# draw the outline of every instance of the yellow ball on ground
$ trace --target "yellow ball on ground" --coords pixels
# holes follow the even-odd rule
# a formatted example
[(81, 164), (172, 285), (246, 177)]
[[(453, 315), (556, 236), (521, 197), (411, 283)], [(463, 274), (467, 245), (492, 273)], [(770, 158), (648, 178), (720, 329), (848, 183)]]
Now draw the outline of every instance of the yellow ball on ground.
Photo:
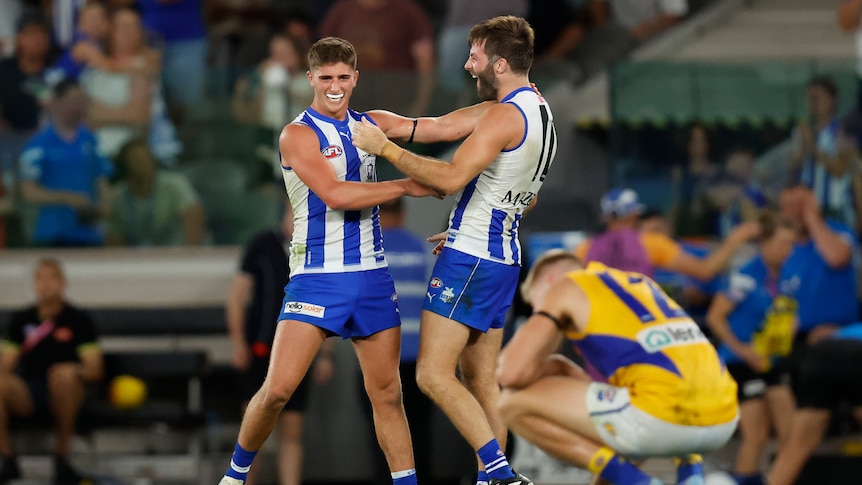
[(121, 375), (114, 378), (111, 382), (109, 392), (109, 398), (111, 403), (118, 409), (132, 409), (141, 405), (147, 396), (147, 385), (140, 379), (130, 375)]

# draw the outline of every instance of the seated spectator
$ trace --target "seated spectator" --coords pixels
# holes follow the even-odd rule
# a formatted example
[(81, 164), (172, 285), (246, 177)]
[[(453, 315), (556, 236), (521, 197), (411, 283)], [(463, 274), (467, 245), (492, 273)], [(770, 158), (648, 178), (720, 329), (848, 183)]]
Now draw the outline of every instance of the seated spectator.
[(858, 150), (854, 151), (855, 143), (857, 122), (842, 126), (842, 122), (838, 114), (838, 88), (833, 79), (825, 76), (813, 79), (807, 83), (806, 97), (811, 124), (803, 123), (799, 125), (793, 135), (794, 149), (791, 161), (792, 168), (800, 170), (799, 181), (814, 191), (823, 214), (852, 228), (857, 227), (862, 209), (862, 202), (855, 193), (854, 186), (858, 184), (855, 180), (855, 163)]
[(102, 245), (103, 235), (98, 224), (101, 218), (108, 210), (108, 178), (113, 172), (110, 162), (99, 154), (95, 137), (83, 123), (87, 107), (87, 98), (79, 86), (72, 80), (63, 80), (55, 88), (49, 105), (50, 122), (27, 143), (20, 157), (21, 196), (23, 200), (40, 206), (32, 242), (47, 246), (81, 246)]
[(717, 294), (708, 312), (707, 321), (712, 333), (720, 341), (719, 353), (738, 385), (741, 440), (732, 474), (738, 483), (744, 485), (760, 483), (760, 460), (774, 428), (780, 447), (787, 438), (794, 406), (793, 396), (781, 366), (776, 366), (778, 359), (789, 354), (792, 346), (796, 304), (787, 303), (787, 298), (780, 295), (778, 285), (782, 267), (793, 250), (798, 228), (791, 220), (781, 218), (775, 213), (767, 212), (760, 217), (759, 251), (755, 257), (731, 275), (723, 290)]
[(754, 155), (750, 150), (743, 148), (738, 148), (730, 151), (726, 158), (723, 172), (706, 187), (704, 196), (709, 207), (718, 213), (716, 230), (719, 238), (726, 238), (734, 227), (744, 221), (751, 221), (757, 219), (759, 213), (767, 204), (767, 200), (754, 178)]
[(862, 423), (862, 387), (858, 384), (862, 379), (862, 323), (855, 323), (849, 326), (823, 333), (800, 363), (799, 376), (794, 386), (798, 408), (792, 416), (788, 439), (778, 453), (769, 472), (767, 482), (771, 485), (790, 485), (794, 483), (810, 458), (822, 441), (830, 424), (833, 411), (842, 406), (849, 405), (856, 420)]
[(55, 433), (54, 478), (56, 483), (79, 483), (84, 477), (70, 465), (68, 458), (77, 416), (85, 396), (85, 384), (101, 380), (103, 373), (103, 360), (95, 327), (89, 315), (65, 301), (65, 279), (60, 262), (54, 259), (43, 259), (37, 265), (34, 278), (35, 305), (11, 315), (0, 354), (0, 447), (2, 462), (0, 469), (0, 484), (21, 477), (20, 469), (12, 448), (8, 428), (9, 416), (34, 416), (46, 421), (53, 417)]
[(135, 6), (139, 9), (146, 30), (157, 34), (162, 46), (163, 68), (159, 70), (167, 99), (171, 106), (171, 119), (180, 122), (187, 111), (203, 99), (204, 81), (206, 74), (207, 35), (203, 12), (203, 0), (111, 0), (116, 5)]
[(88, 120), (98, 136), (100, 149), (107, 157), (115, 157), (120, 148), (129, 141), (140, 136), (146, 135), (153, 151), (162, 163), (171, 164), (181, 148), (172, 123), (167, 115), (158, 79), (161, 68), (161, 57), (158, 52), (146, 46), (140, 15), (132, 9), (120, 9), (112, 15), (108, 50), (109, 56), (102, 55), (98, 52), (90, 52), (85, 60), (90, 68), (81, 75), (81, 83), (91, 100)]
[(683, 165), (672, 168), (671, 178), (675, 190), (673, 216), (675, 234), (680, 237), (715, 235), (717, 213), (710, 207), (706, 198), (706, 190), (719, 174), (719, 166), (712, 161), (712, 146), (706, 126), (698, 122), (694, 122), (687, 128), (684, 146), (686, 158)]
[(596, 261), (617, 269), (642, 273), (652, 277), (655, 268), (662, 268), (691, 276), (704, 281), (712, 279), (724, 269), (736, 250), (757, 234), (759, 230), (757, 223), (741, 224), (723, 243), (706, 258), (701, 259), (684, 252), (679, 245), (667, 236), (653, 232), (643, 232), (637, 229), (638, 220), (643, 208), (639, 202), (636, 191), (624, 189), (612, 189), (602, 197), (601, 204), (602, 216), (606, 224), (606, 231), (586, 241), (575, 249), (575, 254), (585, 263)]
[(837, 326), (842, 326), (859, 320), (859, 310), (856, 295), (856, 278), (852, 260), (852, 255), (858, 244), (851, 230), (845, 225), (822, 216), (815, 193), (801, 185), (787, 189), (781, 193), (779, 201), (783, 215), (797, 223), (802, 229), (793, 253), (782, 269), (780, 287), (781, 293), (798, 300), (798, 315), (799, 325), (796, 344), (798, 353), (804, 352), (806, 344), (817, 340), (819, 334)]
[(365, 81), (362, 89), (354, 92), (352, 99), (357, 109), (385, 109), (413, 116), (426, 115), (434, 85), (434, 34), (428, 16), (414, 0), (339, 0), (330, 10), (320, 26), (321, 37), (334, 36), (347, 40), (355, 46)]
[(116, 186), (108, 222), (108, 240), (110, 244), (123, 244), (135, 246), (158, 246), (199, 245), (203, 243), (205, 231), (204, 211), (197, 194), (187, 179), (180, 173), (160, 169), (145, 140), (133, 140), (123, 147), (118, 156), (118, 169), (122, 175)]
[(54, 84), (64, 78), (78, 79), (81, 73), (86, 67), (86, 60), (99, 53), (103, 52), (110, 29), (107, 11), (103, 4), (95, 2), (91, 2), (82, 7), (78, 15), (75, 32), (70, 48), (63, 53), (60, 58), (49, 70), (46, 76), (49, 83)]
[(0, 61), (0, 132), (7, 131), (30, 133), (37, 129), (40, 121), (40, 109), (39, 98), (43, 95), (45, 87), (42, 78), (47, 65), (50, 52), (50, 28), (43, 17), (31, 14), (26, 14), (18, 21), (15, 40), (15, 51), (14, 56)]

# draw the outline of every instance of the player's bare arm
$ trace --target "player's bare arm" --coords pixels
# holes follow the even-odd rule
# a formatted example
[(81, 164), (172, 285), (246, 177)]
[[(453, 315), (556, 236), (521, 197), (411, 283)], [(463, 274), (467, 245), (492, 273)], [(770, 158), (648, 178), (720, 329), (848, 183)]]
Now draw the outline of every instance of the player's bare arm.
[[(456, 110), (442, 116), (434, 117), (408, 118), (392, 112), (380, 110), (371, 111), (367, 113), (388, 138), (400, 142), (406, 142), (429, 143), (461, 140), (473, 132), (478, 121), (488, 108), (497, 103), (491, 100)], [(416, 125), (414, 129), (414, 120)]]
[(534, 313), (518, 331), (502, 351), (498, 371), (498, 381), (502, 387), (517, 389), (522, 388), (551, 373), (563, 373), (551, 367), (557, 367), (559, 362), (549, 362), (549, 358), (558, 348), (562, 338), (562, 331), (577, 328), (576, 321), (586, 322), (584, 315), (588, 316), (589, 303), (582, 289), (575, 283), (568, 279), (562, 279), (551, 288), (541, 302), (537, 302)]
[(417, 197), (436, 195), (434, 191), (411, 180), (405, 179), (374, 183), (368, 183), (338, 180), (335, 171), (318, 149), (319, 141), (311, 128), (297, 124), (289, 124), (283, 130), (279, 140), (279, 145), (283, 158), (283, 166), (291, 168), (303, 182), (329, 207), (336, 210), (355, 210), (367, 208), (406, 195)]
[(384, 157), (404, 173), (416, 181), (446, 194), (455, 194), (490, 165), (503, 149), (516, 147), (523, 138), (525, 131), (524, 119), (516, 107), (508, 104), (493, 104), (481, 117), (474, 131), (460, 146), (449, 163), (429, 157), (421, 156), (408, 151), (391, 142), (379, 128), (370, 123), (362, 122), (354, 125), (353, 142), (355, 146), (367, 152)]

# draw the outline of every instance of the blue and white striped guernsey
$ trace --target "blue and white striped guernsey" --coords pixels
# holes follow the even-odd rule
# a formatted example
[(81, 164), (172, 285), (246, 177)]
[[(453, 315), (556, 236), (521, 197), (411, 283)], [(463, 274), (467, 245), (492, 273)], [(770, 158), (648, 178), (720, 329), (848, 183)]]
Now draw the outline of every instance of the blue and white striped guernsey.
[[(319, 196), (313, 192), (304, 184), (290, 167), (283, 166), (282, 172), (287, 193), (294, 212), (294, 231), (290, 249), (291, 276), (308, 273), (338, 273), (371, 270), (386, 267), (377, 207), (360, 210), (334, 210), (326, 206)], [(308, 108), (292, 122), (310, 127), (318, 136), (321, 152), (333, 167), (339, 180), (371, 183), (376, 182), (376, 157), (354, 147), (351, 140), (351, 129), (354, 123), (363, 119), (371, 120), (363, 114), (348, 109), (346, 120), (341, 121), (328, 117)]]
[(476, 257), (506, 264), (520, 264), (521, 250), (518, 238), (518, 226), (523, 213), (540, 189), (556, 153), (557, 141), (552, 115), (547, 102), (528, 87), (522, 87), (507, 95), (501, 102), (511, 104), (518, 108), (524, 118), (526, 126), (524, 136), (520, 144), (513, 149), (502, 151), (493, 162), (458, 194), (456, 205), (450, 215), (448, 235), (446, 246)]

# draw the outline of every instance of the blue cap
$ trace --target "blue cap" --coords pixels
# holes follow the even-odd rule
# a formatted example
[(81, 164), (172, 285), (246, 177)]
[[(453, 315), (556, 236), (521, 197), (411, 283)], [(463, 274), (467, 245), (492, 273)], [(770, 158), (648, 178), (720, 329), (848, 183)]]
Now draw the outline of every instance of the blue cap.
[(603, 217), (625, 217), (643, 212), (644, 206), (639, 202), (637, 193), (634, 190), (626, 188), (618, 188), (608, 191), (602, 198), (600, 204)]

